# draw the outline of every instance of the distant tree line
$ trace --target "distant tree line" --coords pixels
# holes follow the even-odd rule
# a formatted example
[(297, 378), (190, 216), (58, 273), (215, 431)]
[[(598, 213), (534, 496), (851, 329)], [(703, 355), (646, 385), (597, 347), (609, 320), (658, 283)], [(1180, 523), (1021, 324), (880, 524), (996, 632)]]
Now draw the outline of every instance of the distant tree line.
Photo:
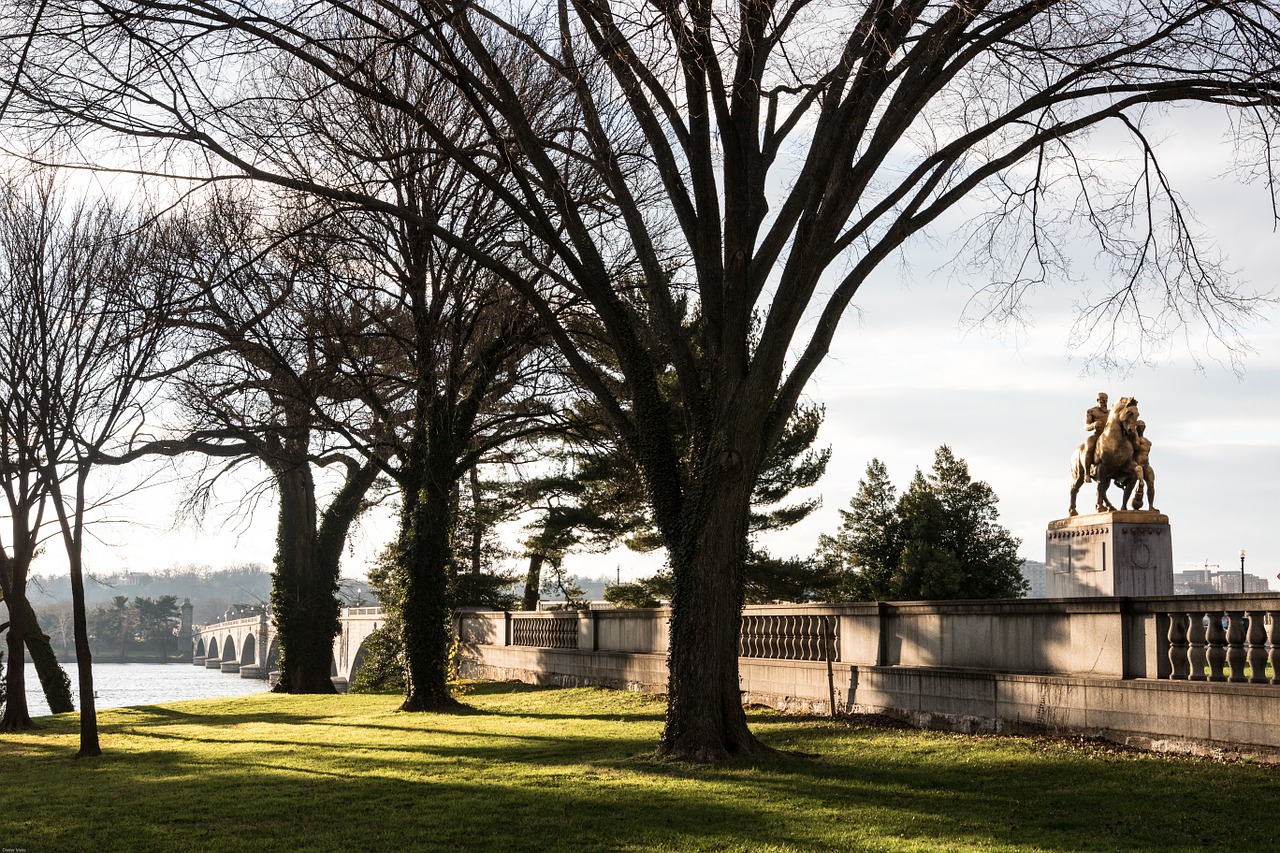
[[(193, 624), (203, 624), (219, 621), (227, 610), (236, 604), (260, 604), (266, 602), (270, 594), (271, 574), (262, 564), (247, 563), (216, 569), (205, 566), (176, 566), (144, 573), (130, 573), (130, 586), (121, 586), (119, 577), (91, 575), (86, 578), (85, 591), (86, 605), (90, 610), (120, 595), (173, 596), (180, 602), (188, 598), (193, 606)], [(71, 606), (70, 578), (66, 575), (45, 575), (31, 579), (33, 605), (46, 632), (53, 633), (48, 620), (64, 609), (69, 613)], [(66, 616), (68, 627), (70, 631), (70, 616)]]

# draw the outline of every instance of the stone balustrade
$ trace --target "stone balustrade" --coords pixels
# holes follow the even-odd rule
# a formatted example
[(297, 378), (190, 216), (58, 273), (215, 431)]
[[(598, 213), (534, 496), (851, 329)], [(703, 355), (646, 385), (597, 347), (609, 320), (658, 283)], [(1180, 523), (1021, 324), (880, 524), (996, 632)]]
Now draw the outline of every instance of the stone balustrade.
[[(885, 666), (948, 667), (1007, 672), (1280, 684), (1276, 676), (1280, 645), (1280, 596), (1225, 595), (1121, 599), (1033, 599), (997, 601), (864, 603), (840, 605), (782, 605), (745, 607), (740, 634), (740, 657), (808, 661), (841, 661)], [(571, 611), (498, 614), (465, 610), (461, 626), (464, 642), (544, 648), (665, 654), (668, 610)]]
[(541, 648), (567, 649), (579, 647), (579, 614), (575, 611), (561, 612), (536, 613), (513, 615), (510, 620), (510, 645)]
[(773, 615), (769, 614), (745, 614), (742, 620), (740, 631), (740, 656), (746, 658), (818, 661), (840, 661), (839, 618), (832, 615), (802, 614)]
[[(739, 668), (743, 700), (820, 713), (834, 708), (892, 714), (916, 723), (975, 731), (1044, 730), (1098, 735), (1140, 744), (1178, 748), (1258, 748), (1280, 757), (1280, 690), (1276, 689), (1279, 595), (1229, 595), (748, 606), (741, 622)], [(465, 675), (565, 685), (591, 684), (654, 691), (665, 690), (669, 609), (520, 613), (462, 611), (458, 621)]]
[(1280, 604), (1273, 600), (1257, 600), (1256, 596), (1232, 596), (1233, 600), (1224, 602), (1196, 600), (1187, 605), (1178, 601), (1157, 611), (1157, 635), (1160, 647), (1156, 677), (1178, 680), (1280, 685), (1276, 675), (1280, 668), (1279, 628)]

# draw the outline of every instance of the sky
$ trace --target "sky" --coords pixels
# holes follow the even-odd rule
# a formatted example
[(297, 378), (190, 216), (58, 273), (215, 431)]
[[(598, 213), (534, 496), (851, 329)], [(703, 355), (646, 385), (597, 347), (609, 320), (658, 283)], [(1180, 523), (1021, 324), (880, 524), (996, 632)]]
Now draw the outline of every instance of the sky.
[[(1268, 305), (1245, 327), (1245, 340), (1254, 351), (1234, 366), (1219, 348), (1177, 344), (1145, 363), (1107, 374), (1091, 368), (1093, 350), (1074, 347), (1071, 332), (1078, 286), (1045, 289), (1032, 302), (1033, 322), (1025, 328), (972, 328), (966, 310), (977, 281), (951, 264), (953, 234), (941, 233), (930, 243), (911, 248), (906, 269), (890, 262), (865, 286), (808, 391), (808, 398), (827, 407), (819, 444), (833, 447), (829, 472), (814, 491), (822, 496), (822, 508), (793, 528), (764, 541), (776, 556), (809, 555), (821, 533), (833, 533), (871, 458), (880, 458), (901, 491), (918, 468), (929, 469), (935, 448), (946, 443), (999, 495), (1000, 521), (1020, 539), (1022, 557), (1043, 561), (1045, 527), (1067, 513), (1070, 455), (1085, 438), (1084, 416), (1099, 391), (1138, 399), (1157, 477), (1157, 507), (1170, 518), (1176, 571), (1206, 567), (1238, 571), (1240, 548), (1247, 550), (1246, 570), (1280, 587), (1280, 540), (1276, 520), (1280, 506), (1280, 308)], [(88, 550), (89, 569), (98, 574), (191, 564), (221, 566), (244, 562), (270, 563), (274, 545), (274, 505), (266, 494), (249, 516), (227, 511), (240, 497), (234, 484), (220, 492), (227, 504), (213, 509), (199, 526), (175, 516), (184, 474), (180, 471), (111, 511), (121, 523), (99, 526), (101, 540)], [(1183, 118), (1164, 143), (1167, 164), (1199, 217), (1206, 239), (1256, 290), (1273, 291), (1280, 240), (1272, 226), (1268, 197), (1260, 187), (1241, 185), (1229, 172), (1230, 148), (1221, 142), (1221, 127)], [(624, 552), (573, 556), (566, 565), (578, 575), (631, 578), (653, 573), (661, 561)], [(390, 510), (382, 509), (355, 530), (343, 574), (359, 577), (394, 530)], [(55, 547), (35, 565), (37, 573), (62, 571)], [(1086, 281), (1098, 281), (1105, 271), (1091, 270), (1086, 251), (1080, 272)], [(1079, 498), (1082, 513), (1093, 507), (1093, 486), (1087, 483)]]

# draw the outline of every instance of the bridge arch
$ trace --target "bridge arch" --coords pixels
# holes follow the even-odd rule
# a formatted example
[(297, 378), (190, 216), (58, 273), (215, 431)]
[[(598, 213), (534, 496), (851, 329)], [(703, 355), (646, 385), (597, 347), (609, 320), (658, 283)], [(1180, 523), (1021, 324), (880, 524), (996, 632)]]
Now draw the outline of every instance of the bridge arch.
[(256, 650), (257, 643), (253, 634), (249, 633), (243, 638), (239, 660), (241, 666), (250, 666), (256, 663), (257, 649)]
[(199, 635), (196, 639), (196, 646), (194, 652), (194, 657), (201, 658), (206, 656), (204, 637)]
[(236, 661), (234, 639), (229, 633), (223, 644), (221, 659), (223, 661)]
[(272, 633), (264, 661), (266, 672), (274, 671), (279, 669), (279, 647), (278, 638)]
[(364, 664), (367, 653), (368, 642), (367, 639), (361, 643), (353, 657), (347, 677), (349, 681), (354, 681), (356, 675)]

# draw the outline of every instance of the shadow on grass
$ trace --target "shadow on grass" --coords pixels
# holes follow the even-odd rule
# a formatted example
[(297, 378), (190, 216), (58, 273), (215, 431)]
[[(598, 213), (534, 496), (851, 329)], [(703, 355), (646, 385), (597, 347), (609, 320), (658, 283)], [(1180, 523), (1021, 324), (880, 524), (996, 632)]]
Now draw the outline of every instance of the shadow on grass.
[[(197, 849), (311, 850), (388, 849), (546, 850), (907, 849), (1169, 850), (1221, 845), (1243, 850), (1273, 849), (1274, 837), (1267, 821), (1224, 818), (1225, 803), (1247, 810), (1280, 798), (1280, 774), (1264, 769), (1134, 755), (1100, 758), (1025, 739), (971, 739), (752, 713), (752, 724), (769, 744), (819, 754), (816, 758), (777, 753), (725, 766), (697, 766), (637, 756), (651, 751), (658, 735), (649, 713), (629, 716), (621, 699), (618, 714), (594, 713), (609, 697), (565, 691), (565, 705), (589, 707), (591, 715), (528, 713), (522, 693), (553, 703), (557, 695), (541, 690), (512, 690), (513, 700), (482, 715), (405, 715), (400, 719), (434, 721), (422, 727), (387, 725), (376, 708), (365, 708), (373, 723), (304, 711), (232, 715), (231, 720), (334, 727), (332, 739), (310, 732), (290, 740), (286, 730), (258, 733), (154, 731), (153, 724), (221, 725), (228, 716), (148, 708), (112, 725), (120, 737), (138, 738), (145, 748), (103, 757), (103, 774), (62, 772), (54, 761), (22, 764), (0, 822), (0, 837), (26, 849), (169, 850), (178, 831), (184, 843)], [(60, 815), (58, 821), (5, 822), (36, 813)]]
[(963, 752), (947, 761), (896, 759), (891, 749), (811, 760), (775, 754), (753, 766), (703, 767), (620, 758), (615, 740), (567, 735), (538, 738), (525, 745), (516, 768), (500, 746), (458, 744), (446, 750), (411, 744), (402, 749), (466, 760), (416, 764), (388, 763), (380, 753), (357, 748), (318, 764), (320, 748), (302, 759), (278, 752), (255, 759), (256, 741), (213, 765), (193, 760), (188, 750), (156, 750), (134, 757), (122, 755), (109, 764), (110, 796), (103, 796), (100, 781), (62, 773), (40, 787), (24, 774), (8, 813), (39, 808), (60, 820), (3, 828), (6, 839), (31, 849), (172, 849), (174, 825), (181, 825), (184, 843), (200, 849), (453, 849), (486, 850), (749, 849), (864, 849), (1022, 847), (1056, 851), (1095, 849), (1169, 850), (1229, 843), (1242, 849), (1269, 849), (1274, 839), (1262, 820), (1247, 826), (1213, 818), (1223, 804), (1274, 801), (1276, 774), (1193, 762), (1095, 762), (1003, 752), (971, 761)]

